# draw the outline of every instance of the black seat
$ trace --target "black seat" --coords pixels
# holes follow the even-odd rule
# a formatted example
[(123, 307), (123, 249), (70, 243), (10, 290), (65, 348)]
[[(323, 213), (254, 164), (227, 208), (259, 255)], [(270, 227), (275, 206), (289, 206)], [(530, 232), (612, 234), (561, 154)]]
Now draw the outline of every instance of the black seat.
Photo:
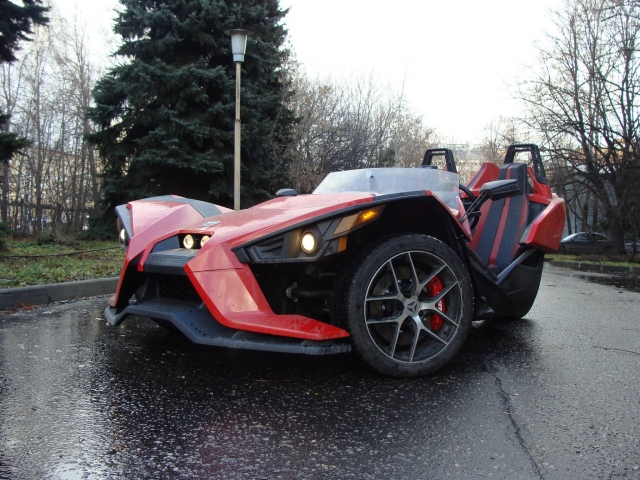
[(527, 166), (523, 164), (507, 163), (500, 169), (499, 180), (516, 179), (522, 194), (495, 201), (491, 201), (483, 206), (482, 215), (473, 235), (473, 240), (469, 246), (484, 263), (495, 273), (499, 273), (509, 265), (514, 259), (519, 247), (519, 240), (527, 224), (529, 208), (529, 201), (526, 194), (527, 188)]

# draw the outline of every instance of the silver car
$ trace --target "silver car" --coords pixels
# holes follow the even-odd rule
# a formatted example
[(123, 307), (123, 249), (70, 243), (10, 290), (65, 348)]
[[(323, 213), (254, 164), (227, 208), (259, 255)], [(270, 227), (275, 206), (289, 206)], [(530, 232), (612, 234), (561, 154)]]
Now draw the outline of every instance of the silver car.
[(560, 252), (564, 254), (571, 253), (605, 253), (610, 251), (612, 247), (611, 239), (607, 236), (599, 233), (579, 232), (566, 237), (561, 241)]

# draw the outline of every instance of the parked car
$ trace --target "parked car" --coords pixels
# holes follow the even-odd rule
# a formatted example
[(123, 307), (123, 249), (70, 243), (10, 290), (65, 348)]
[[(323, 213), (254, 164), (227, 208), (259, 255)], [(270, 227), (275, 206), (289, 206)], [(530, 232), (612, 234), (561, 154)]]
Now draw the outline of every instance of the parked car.
[[(540, 285), (544, 254), (558, 250), (565, 220), (565, 202), (550, 191), (537, 145), (511, 145), (502, 168), (485, 162), (469, 185), (460, 185), (451, 149), (427, 150), (422, 168), (373, 168), (330, 173), (311, 195), (297, 195), (293, 189), (282, 189), (273, 200), (236, 212), (220, 206), (170, 195), (139, 200), (116, 207), (120, 240), (127, 252), (116, 294), (110, 298), (105, 313), (107, 321), (114, 326), (135, 315), (147, 316), (162, 326), (177, 329), (194, 342), (221, 347), (320, 355), (344, 353), (355, 349), (367, 364), (382, 373), (403, 378), (429, 374), (444, 366), (460, 350), (474, 319), (522, 317), (531, 309)], [(533, 166), (513, 162), (516, 152), (530, 152)], [(435, 168), (430, 159), (445, 153), (446, 170)]]
[(607, 236), (599, 233), (579, 232), (566, 237), (561, 241), (560, 252), (564, 254), (581, 253), (605, 253), (610, 251), (612, 247), (612, 240)]

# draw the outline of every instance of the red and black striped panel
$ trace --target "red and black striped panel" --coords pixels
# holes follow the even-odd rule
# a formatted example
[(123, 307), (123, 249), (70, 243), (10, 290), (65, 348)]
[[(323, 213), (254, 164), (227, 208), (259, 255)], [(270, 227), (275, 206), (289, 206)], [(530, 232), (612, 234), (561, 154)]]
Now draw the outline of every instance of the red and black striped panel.
[(503, 269), (511, 263), (519, 246), (518, 242), (527, 222), (529, 203), (526, 193), (527, 170), (525, 164), (507, 164), (500, 169), (499, 180), (516, 179), (523, 194), (491, 202), (488, 211), (484, 210), (470, 246), (475, 252), (488, 266)]

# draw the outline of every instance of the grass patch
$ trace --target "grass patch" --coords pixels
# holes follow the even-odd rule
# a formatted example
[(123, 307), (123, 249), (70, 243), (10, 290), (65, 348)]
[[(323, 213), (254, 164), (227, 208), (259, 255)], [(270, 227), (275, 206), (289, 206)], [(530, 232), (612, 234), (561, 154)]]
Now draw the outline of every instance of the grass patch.
[[(0, 254), (0, 288), (7, 288), (46, 284), (118, 276), (124, 260), (125, 253), (114, 241), (73, 241), (61, 244), (52, 242), (40, 244), (36, 241), (21, 241), (7, 242), (8, 249)], [(79, 253), (88, 250), (99, 250), (93, 252)], [(62, 253), (70, 253), (72, 255), (58, 256)]]
[(547, 254), (545, 256), (545, 260), (550, 261), (584, 262), (613, 266), (638, 267), (640, 265), (640, 261), (629, 262), (625, 255), (617, 255), (613, 254), (609, 255), (593, 254)]

